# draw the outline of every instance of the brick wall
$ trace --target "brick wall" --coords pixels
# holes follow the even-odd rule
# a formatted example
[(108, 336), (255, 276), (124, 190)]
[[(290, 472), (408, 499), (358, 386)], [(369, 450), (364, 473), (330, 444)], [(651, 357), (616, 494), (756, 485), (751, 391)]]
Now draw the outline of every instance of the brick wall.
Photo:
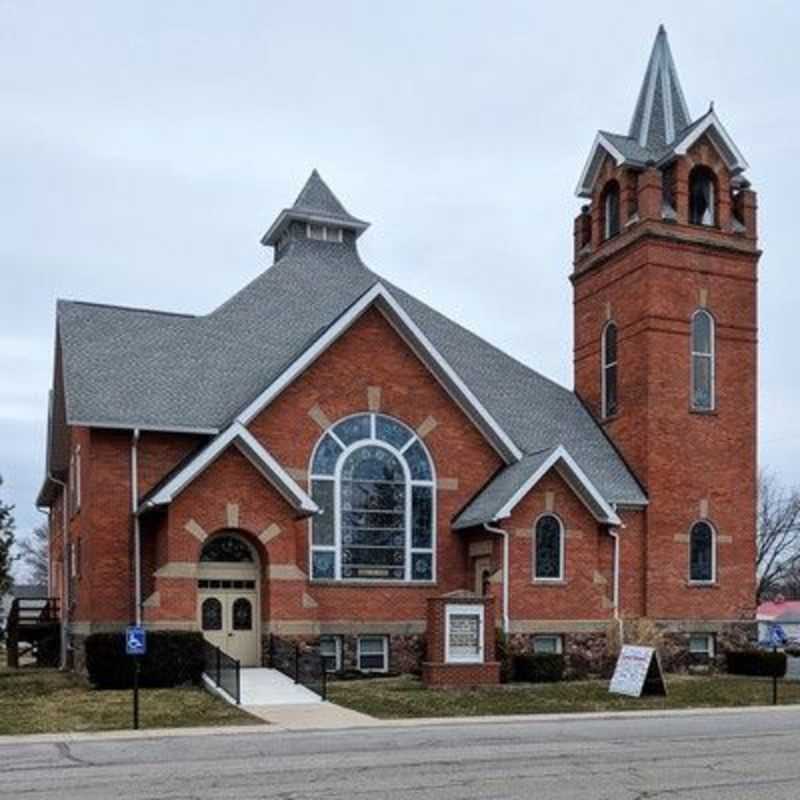
[[(661, 173), (648, 169), (639, 183), (639, 221), (607, 243), (594, 236), (591, 247), (578, 256), (573, 277), (575, 308), (575, 388), (597, 416), (601, 413), (600, 337), (604, 324), (612, 318), (618, 326), (619, 412), (603, 425), (646, 486), (650, 501), (644, 522), (634, 534), (647, 565), (640, 581), (629, 566), (630, 549), (623, 548), (623, 602), (640, 596), (639, 613), (662, 619), (691, 618), (729, 620), (752, 615), (754, 608), (755, 503), (756, 497), (756, 263), (754, 195), (748, 192), (748, 218), (745, 232), (733, 233), (729, 177), (709, 143), (702, 139), (674, 169), (677, 222), (670, 224), (661, 220)], [(716, 319), (716, 409), (708, 414), (690, 411), (690, 322), (694, 311), (705, 306)], [(688, 534), (692, 523), (706, 516), (718, 529), (718, 581), (711, 587), (688, 585)], [(706, 164), (717, 174), (719, 229), (688, 225), (688, 173), (695, 164)], [(590, 212), (594, 217), (604, 181), (621, 174), (607, 161)]]

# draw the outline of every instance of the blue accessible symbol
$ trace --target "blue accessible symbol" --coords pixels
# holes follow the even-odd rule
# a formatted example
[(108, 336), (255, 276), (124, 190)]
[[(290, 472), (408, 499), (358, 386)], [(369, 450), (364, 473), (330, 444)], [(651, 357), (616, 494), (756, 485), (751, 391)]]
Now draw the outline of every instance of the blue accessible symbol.
[(770, 644), (774, 647), (778, 647), (787, 644), (788, 638), (782, 626), (774, 623), (771, 625), (770, 636)]
[(143, 656), (146, 652), (146, 633), (144, 628), (139, 626), (132, 626), (127, 628), (126, 635), (126, 655)]

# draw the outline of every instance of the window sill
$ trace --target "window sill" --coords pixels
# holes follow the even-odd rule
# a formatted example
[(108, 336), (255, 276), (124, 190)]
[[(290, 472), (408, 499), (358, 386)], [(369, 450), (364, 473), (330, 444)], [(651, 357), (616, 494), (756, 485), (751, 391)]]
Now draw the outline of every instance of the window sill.
[(719, 415), (718, 409), (699, 409), (691, 407), (689, 409), (689, 413), (695, 415), (709, 417), (715, 417)]
[(533, 586), (550, 587), (566, 587), (570, 583), (565, 579), (554, 579), (534, 578), (531, 582)]
[(316, 586), (334, 587), (347, 586), (371, 587), (376, 586), (385, 587), (390, 586), (400, 588), (428, 588), (438, 586), (438, 581), (404, 581), (382, 580), (360, 579), (313, 579), (309, 579), (310, 584)]
[(692, 581), (690, 580), (685, 583), (688, 588), (701, 589), (720, 589), (719, 581)]

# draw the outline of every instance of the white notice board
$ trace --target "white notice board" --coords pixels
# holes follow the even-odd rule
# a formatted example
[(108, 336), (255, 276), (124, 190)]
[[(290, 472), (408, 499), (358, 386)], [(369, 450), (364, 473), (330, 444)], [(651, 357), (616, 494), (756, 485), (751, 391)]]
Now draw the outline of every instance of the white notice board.
[(634, 697), (639, 697), (643, 695), (666, 695), (666, 689), (657, 653), (654, 648), (642, 646), (624, 645), (620, 653), (609, 688), (609, 692)]

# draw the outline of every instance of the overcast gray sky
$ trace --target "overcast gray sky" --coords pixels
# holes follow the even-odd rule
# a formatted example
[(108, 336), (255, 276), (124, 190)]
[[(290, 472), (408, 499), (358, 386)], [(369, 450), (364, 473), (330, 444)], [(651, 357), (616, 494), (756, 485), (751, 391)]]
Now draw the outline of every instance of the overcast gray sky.
[(316, 166), (351, 212), (374, 223), (362, 240), (361, 253), (371, 267), (547, 375), (571, 387), (571, 222), (580, 204), (572, 192), (598, 127), (626, 132), (658, 23), (665, 23), (691, 112), (698, 117), (713, 98), (716, 110), (752, 166), (749, 175), (759, 193), (761, 237), (760, 461), (800, 485), (800, 432), (797, 322), (800, 296), (797, 232), (800, 3), (694, 2), (647, 3), (433, 2), (197, 2), (0, 2), (0, 470), (5, 480), (0, 497), (15, 504), (21, 534), (41, 519), (32, 506), (43, 475), (46, 398), (51, 376), (55, 298), (59, 297), (205, 314), (270, 264), (259, 237)]

